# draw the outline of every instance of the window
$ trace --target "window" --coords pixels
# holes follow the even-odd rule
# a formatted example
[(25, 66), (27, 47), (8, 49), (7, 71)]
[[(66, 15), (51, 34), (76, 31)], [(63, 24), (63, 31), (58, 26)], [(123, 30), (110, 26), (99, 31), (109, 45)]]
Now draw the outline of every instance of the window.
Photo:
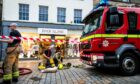
[(29, 5), (27, 4), (19, 4), (19, 20), (29, 20)]
[(48, 21), (48, 7), (46, 6), (39, 6), (39, 21)]
[(57, 22), (65, 22), (66, 14), (66, 8), (62, 8), (58, 7), (57, 12)]
[(122, 25), (123, 27), (124, 21), (123, 14), (124, 16), (123, 12), (119, 11), (115, 13), (109, 13), (108, 11), (107, 15), (106, 24), (105, 23), (106, 29), (106, 33), (112, 33), (119, 29)]
[(134, 12), (129, 12), (127, 16), (128, 16), (129, 29), (131, 30), (135, 30), (137, 26), (137, 14)]
[(82, 10), (80, 9), (75, 9), (74, 12), (74, 23), (81, 23), (82, 17)]
[(101, 24), (102, 18), (103, 10), (99, 10), (95, 12), (94, 12), (90, 15), (87, 17), (86, 17), (85, 21), (84, 19), (85, 24), (83, 32), (83, 35), (85, 35), (97, 30), (100, 26)]

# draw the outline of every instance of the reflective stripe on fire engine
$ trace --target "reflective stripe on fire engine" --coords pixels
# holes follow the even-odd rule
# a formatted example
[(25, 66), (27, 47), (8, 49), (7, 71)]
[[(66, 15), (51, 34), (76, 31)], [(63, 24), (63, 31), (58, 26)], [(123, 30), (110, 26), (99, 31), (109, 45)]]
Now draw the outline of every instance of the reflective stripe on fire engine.
[(137, 35), (127, 35), (128, 38), (137, 38), (139, 36)]
[(140, 38), (140, 35), (132, 34), (96, 34), (92, 35), (85, 37), (79, 40), (82, 42), (83, 41), (89, 40), (93, 38), (102, 38), (100, 37), (107, 38), (121, 38), (125, 37), (132, 38)]
[(79, 40), (82, 41), (88, 40), (94, 38), (94, 35), (89, 36), (81, 39)]
[(111, 38), (109, 37), (114, 38), (122, 38), (128, 36), (125, 34), (102, 34), (102, 37), (108, 37)]
[(97, 38), (102, 37), (102, 34), (95, 34), (94, 37)]

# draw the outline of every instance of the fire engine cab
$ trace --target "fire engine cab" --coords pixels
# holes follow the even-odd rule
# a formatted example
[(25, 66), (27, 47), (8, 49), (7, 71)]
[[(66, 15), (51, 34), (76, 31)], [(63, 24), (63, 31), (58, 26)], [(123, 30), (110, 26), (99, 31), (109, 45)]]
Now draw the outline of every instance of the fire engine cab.
[(126, 75), (133, 75), (137, 73), (140, 67), (140, 8), (130, 7), (110, 7), (104, 6), (106, 7), (100, 7), (90, 12), (83, 21), (85, 24), (83, 31), (83, 33), (80, 40), (81, 41), (80, 54), (80, 58), (82, 62), (92, 66), (99, 67), (114, 67), (118, 68)]

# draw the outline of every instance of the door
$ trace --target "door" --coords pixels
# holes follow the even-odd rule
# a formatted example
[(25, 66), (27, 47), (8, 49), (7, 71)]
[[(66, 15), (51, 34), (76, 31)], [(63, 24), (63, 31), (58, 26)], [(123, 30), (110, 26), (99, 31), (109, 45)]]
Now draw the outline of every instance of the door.
[(103, 36), (104, 40), (103, 38), (102, 45), (104, 53), (105, 52), (114, 52), (120, 45), (124, 43), (127, 38), (127, 28), (125, 20), (126, 19), (125, 14), (124, 15), (121, 11), (121, 13), (118, 11), (113, 12), (115, 11), (112, 12), (114, 13), (108, 12), (107, 15), (106, 21), (105, 34)]

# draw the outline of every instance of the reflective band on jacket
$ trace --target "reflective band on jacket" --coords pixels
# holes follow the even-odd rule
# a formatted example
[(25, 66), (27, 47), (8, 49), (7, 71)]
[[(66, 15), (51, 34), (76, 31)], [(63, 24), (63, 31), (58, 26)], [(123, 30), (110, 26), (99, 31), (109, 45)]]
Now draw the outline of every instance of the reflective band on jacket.
[(125, 37), (132, 38), (140, 38), (140, 35), (134, 34), (96, 34), (92, 35), (89, 36), (85, 37), (84, 37), (80, 39), (81, 43), (83, 41), (91, 40), (89, 39), (96, 38), (121, 38)]
[(18, 77), (19, 75), (19, 71), (13, 73), (13, 77)]
[(3, 75), (3, 80), (11, 80), (12, 78), (12, 74), (6, 74), (8, 75)]

